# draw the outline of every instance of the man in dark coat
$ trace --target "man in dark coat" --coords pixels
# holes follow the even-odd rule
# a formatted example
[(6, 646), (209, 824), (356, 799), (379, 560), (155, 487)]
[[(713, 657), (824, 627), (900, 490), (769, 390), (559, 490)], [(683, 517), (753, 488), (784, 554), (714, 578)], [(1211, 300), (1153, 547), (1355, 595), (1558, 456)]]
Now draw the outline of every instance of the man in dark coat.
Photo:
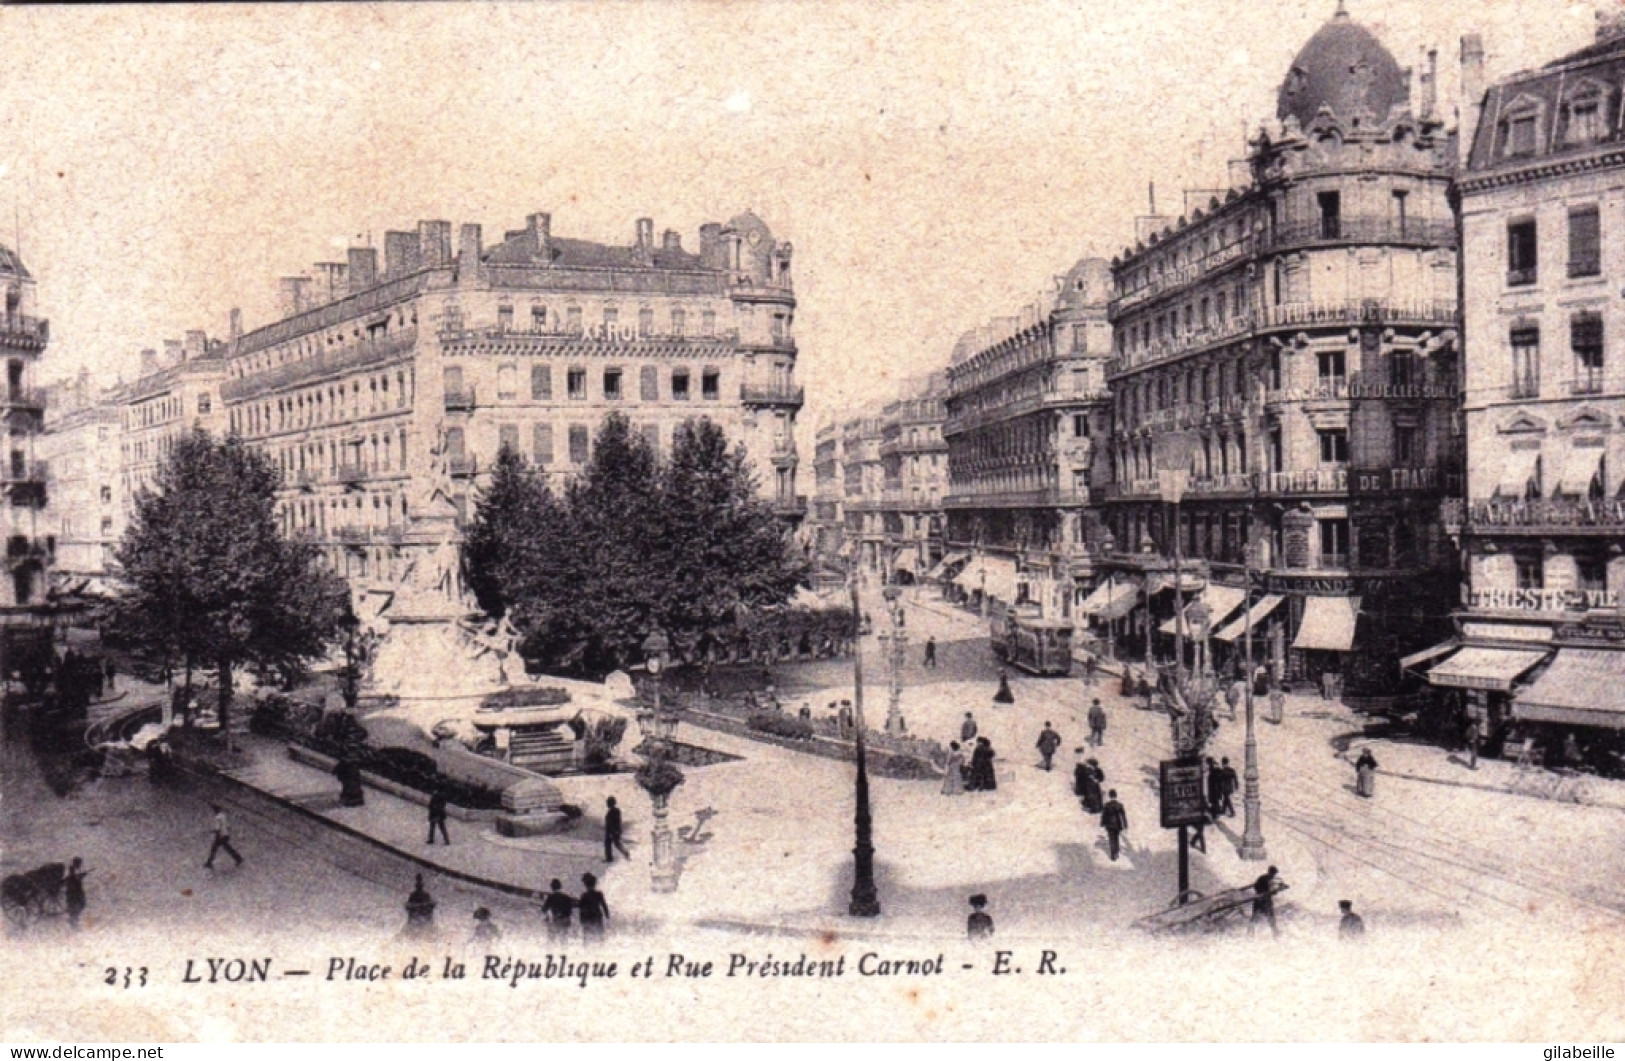
[(988, 901), (984, 894), (977, 894), (969, 897), (969, 903), (973, 909), (967, 920), (967, 936), (971, 941), (992, 938), (994, 932), (994, 925), (992, 917), (984, 911)]
[(1121, 843), (1120, 836), (1129, 828), (1125, 809), (1118, 800), (1116, 790), (1109, 790), (1107, 801), (1101, 812), (1101, 826), (1107, 832), (1110, 860), (1115, 861), (1119, 858)]
[(437, 828), (445, 845), (449, 846), (449, 836), (447, 832), (447, 799), (443, 791), (437, 790), (431, 795), (428, 807), (428, 833), (427, 844), (433, 845)]
[(572, 915), (576, 905), (576, 900), (562, 890), (562, 882), (558, 879), (552, 879), (549, 886), (550, 890), (543, 900), (542, 909), (547, 919), (548, 937), (554, 941), (561, 941), (568, 937), (571, 925)]
[(1086, 763), (1080, 764), (1075, 771), (1075, 785), (1079, 790), (1078, 794), (1085, 811), (1092, 814), (1100, 814), (1103, 809), (1103, 792), (1102, 783), (1104, 775), (1096, 760), (1090, 758)]
[(1254, 883), (1255, 895), (1249, 932), (1262, 920), (1268, 922), (1273, 935), (1279, 936), (1279, 930), (1276, 922), (1273, 898), (1276, 888), (1277, 867), (1270, 866), (1265, 874), (1258, 877)]
[(82, 869), (82, 859), (74, 856), (63, 878), (63, 892), (65, 909), (71, 928), (78, 930), (80, 918), (87, 906), (84, 881), (89, 871)]
[(1221, 804), (1220, 808), (1226, 816), (1234, 817), (1236, 813), (1232, 797), (1239, 787), (1239, 780), (1236, 770), (1230, 765), (1227, 757), (1223, 757), (1219, 768), (1221, 775)]
[(605, 923), (609, 917), (609, 907), (603, 894), (596, 888), (597, 878), (592, 873), (585, 873), (581, 879), (585, 888), (577, 901), (578, 915), (584, 942), (591, 943), (602, 939), (605, 931)]
[(630, 855), (623, 842), (623, 833), (624, 829), (622, 813), (614, 797), (608, 797), (606, 801), (607, 808), (604, 821), (604, 861), (609, 864), (614, 862), (613, 852), (618, 849), (625, 858), (630, 859)]
[(1223, 802), (1223, 773), (1217, 761), (1212, 757), (1207, 757), (1206, 762), (1206, 793), (1209, 815), (1215, 818), (1219, 816), (1222, 810)]
[(1051, 723), (1047, 719), (1038, 738), (1036, 746), (1042, 758), (1042, 768), (1047, 772), (1052, 770), (1053, 756), (1062, 742), (1060, 735), (1051, 727)]
[(1352, 910), (1352, 900), (1340, 900), (1339, 905), (1341, 912), (1341, 917), (1339, 927), (1339, 938), (1344, 941), (1357, 943), (1363, 941), (1365, 930), (1363, 919)]
[(960, 739), (962, 743), (969, 744), (974, 741), (978, 733), (978, 727), (971, 712), (967, 710), (960, 732)]
[(1097, 747), (1103, 744), (1104, 736), (1107, 726), (1107, 715), (1104, 708), (1099, 699), (1095, 698), (1092, 702), (1087, 716), (1090, 730), (1090, 743)]
[(979, 737), (972, 755), (970, 783), (966, 785), (968, 790), (977, 791), (993, 791), (997, 789), (997, 782), (994, 767), (995, 754), (987, 737)]
[(924, 647), (924, 655), (923, 666), (927, 668), (935, 668), (937, 665), (937, 658), (936, 643), (933, 635), (928, 637)]

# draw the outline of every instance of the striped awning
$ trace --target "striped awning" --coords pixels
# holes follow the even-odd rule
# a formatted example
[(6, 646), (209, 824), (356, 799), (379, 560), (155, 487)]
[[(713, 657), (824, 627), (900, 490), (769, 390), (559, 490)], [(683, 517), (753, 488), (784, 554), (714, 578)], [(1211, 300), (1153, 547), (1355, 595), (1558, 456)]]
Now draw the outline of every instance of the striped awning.
[(1543, 650), (1521, 650), (1468, 646), (1428, 672), (1428, 680), (1432, 685), (1508, 692), (1518, 678), (1546, 658), (1547, 652)]
[(1352, 649), (1360, 597), (1325, 597), (1309, 596), (1304, 599), (1305, 606), (1304, 615), (1292, 647), (1296, 649), (1347, 652)]
[(1529, 687), (1518, 694), (1512, 704), (1512, 716), (1524, 720), (1619, 729), (1625, 728), (1625, 650), (1562, 648), (1550, 665)]
[(1214, 634), (1214, 638), (1221, 641), (1230, 642), (1243, 638), (1249, 621), (1256, 632), (1264, 618), (1285, 599), (1282, 595), (1271, 594), (1265, 596), (1251, 606), (1247, 611)]

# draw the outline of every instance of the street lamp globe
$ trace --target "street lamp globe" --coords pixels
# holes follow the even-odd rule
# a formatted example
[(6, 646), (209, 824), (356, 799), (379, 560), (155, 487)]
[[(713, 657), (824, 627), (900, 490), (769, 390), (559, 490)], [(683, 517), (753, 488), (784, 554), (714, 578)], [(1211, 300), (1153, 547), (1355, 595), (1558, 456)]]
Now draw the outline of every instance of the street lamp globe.
[(641, 647), (649, 673), (658, 675), (664, 666), (670, 646), (669, 640), (661, 629), (656, 628), (642, 642)]

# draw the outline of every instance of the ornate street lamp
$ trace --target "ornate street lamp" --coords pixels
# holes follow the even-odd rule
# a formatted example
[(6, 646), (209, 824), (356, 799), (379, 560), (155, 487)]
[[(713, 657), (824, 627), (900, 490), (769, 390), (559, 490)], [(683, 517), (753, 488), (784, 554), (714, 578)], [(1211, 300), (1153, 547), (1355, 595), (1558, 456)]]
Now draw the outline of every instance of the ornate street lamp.
[(889, 698), (885, 729), (888, 734), (906, 734), (906, 722), (900, 708), (903, 669), (907, 638), (903, 628), (903, 619), (900, 587), (890, 582), (883, 590), (890, 620), (890, 631), (879, 634), (879, 640), (889, 648)]
[(672, 854), (672, 836), (668, 819), (669, 796), (685, 779), (682, 771), (671, 759), (678, 718), (663, 711), (662, 695), (663, 673), (670, 645), (667, 636), (657, 627), (642, 644), (647, 669), (653, 678), (655, 707), (652, 712), (640, 711), (637, 720), (642, 734), (645, 761), (636, 772), (635, 781), (650, 795), (653, 808), (651, 890), (657, 893), (669, 893), (677, 890), (678, 878)]
[(1253, 540), (1252, 509), (1250, 503), (1246, 510), (1248, 540), (1244, 549), (1244, 642), (1245, 674), (1244, 679), (1245, 717), (1244, 772), (1244, 831), (1240, 852), (1242, 859), (1260, 861), (1268, 858), (1261, 828), (1261, 803), (1257, 746), (1255, 725), (1254, 676), (1252, 640), (1252, 610), (1249, 597), (1255, 549), (1260, 553), (1258, 566), (1262, 566), (1262, 539)]
[(855, 632), (853, 653), (855, 749), (856, 753), (854, 879), (849, 908), (849, 915), (860, 917), (877, 917), (881, 912), (874, 878), (872, 832), (872, 818), (870, 813), (863, 706), (861, 614), (856, 573), (849, 583)]

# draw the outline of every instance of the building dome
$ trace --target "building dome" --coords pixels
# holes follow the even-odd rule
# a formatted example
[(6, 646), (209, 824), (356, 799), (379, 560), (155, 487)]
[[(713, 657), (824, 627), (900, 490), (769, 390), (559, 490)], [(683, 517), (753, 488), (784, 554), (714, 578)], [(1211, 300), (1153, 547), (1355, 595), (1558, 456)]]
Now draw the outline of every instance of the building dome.
[(1409, 102), (1406, 76), (1394, 58), (1370, 31), (1352, 21), (1340, 3), (1336, 15), (1316, 32), (1297, 55), (1278, 93), (1277, 119), (1296, 118), (1300, 126), (1308, 126), (1324, 106), (1344, 121), (1362, 117), (1381, 122), (1395, 106)]

